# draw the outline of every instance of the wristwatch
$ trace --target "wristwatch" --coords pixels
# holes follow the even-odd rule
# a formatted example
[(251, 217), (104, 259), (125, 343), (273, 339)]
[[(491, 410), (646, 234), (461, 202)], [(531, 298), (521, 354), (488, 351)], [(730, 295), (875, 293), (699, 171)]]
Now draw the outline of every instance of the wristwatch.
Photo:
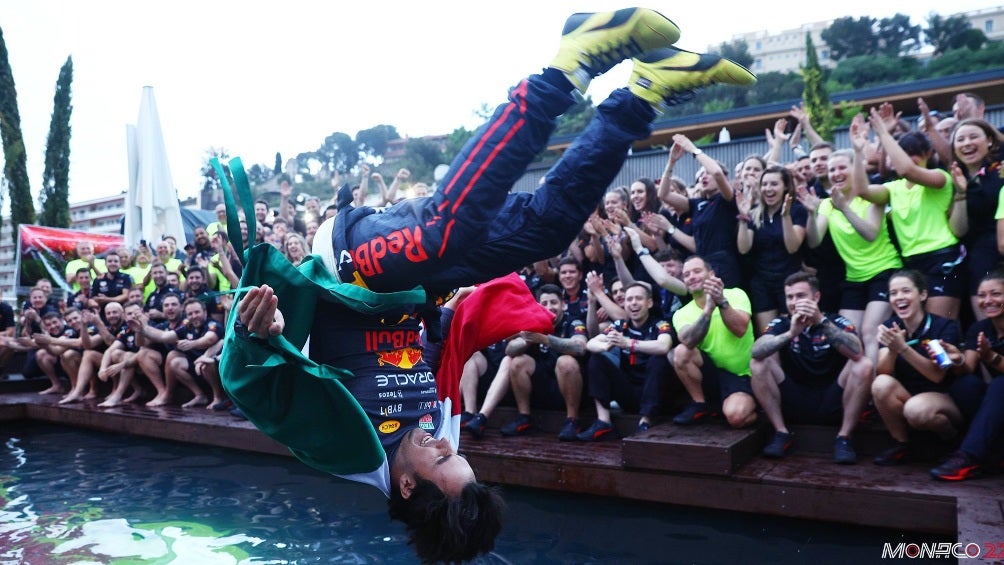
[(719, 309), (726, 309), (730, 307), (729, 301), (727, 299), (722, 301), (719, 305)]
[(671, 236), (675, 233), (676, 229), (676, 227), (672, 224), (671, 223), (669, 227), (667, 230), (667, 234)]

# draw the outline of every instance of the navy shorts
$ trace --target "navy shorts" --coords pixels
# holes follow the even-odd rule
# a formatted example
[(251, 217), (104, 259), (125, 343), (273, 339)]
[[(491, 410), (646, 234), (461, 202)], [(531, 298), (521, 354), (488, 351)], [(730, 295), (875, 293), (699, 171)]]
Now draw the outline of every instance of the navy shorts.
[(864, 310), (869, 302), (888, 302), (889, 280), (894, 270), (890, 269), (877, 274), (868, 281), (858, 282), (844, 281), (841, 286), (841, 297), (840, 310)]
[(555, 370), (557, 358), (551, 355), (541, 359), (536, 359), (535, 369), (531, 376), (532, 391), (530, 401), (533, 408), (552, 410), (561, 410), (567, 406), (557, 381)]
[(703, 361), (702, 370), (702, 388), (706, 398), (722, 402), (732, 394), (742, 392), (754, 397), (749, 376), (740, 376), (716, 366), (713, 361), (705, 352), (701, 351)]
[(965, 274), (960, 247), (956, 245), (944, 249), (903, 258), (905, 268), (914, 269), (924, 274), (928, 289), (928, 297), (934, 297), (942, 296), (960, 298), (966, 293)]
[(750, 280), (750, 296), (753, 312), (758, 313), (775, 310), (781, 313), (788, 312), (784, 292), (784, 280), (789, 275), (760, 271)]
[(781, 404), (782, 412), (786, 420), (796, 424), (837, 425), (841, 423), (843, 412), (843, 406), (842, 401), (844, 389), (836, 382), (822, 386), (812, 386), (796, 383), (792, 378), (787, 378), (778, 386), (781, 397)]

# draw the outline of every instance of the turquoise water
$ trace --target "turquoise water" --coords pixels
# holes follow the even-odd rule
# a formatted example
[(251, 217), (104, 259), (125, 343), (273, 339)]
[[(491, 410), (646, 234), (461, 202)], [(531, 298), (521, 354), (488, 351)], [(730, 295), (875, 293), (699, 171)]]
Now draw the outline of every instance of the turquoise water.
[[(400, 526), (387, 518), (384, 498), (377, 490), (324, 476), (292, 459), (32, 423), (4, 424), (0, 434), (0, 564), (105, 563), (126, 564), (415, 563)], [(504, 494), (509, 507), (495, 553), (480, 560), (484, 563), (868, 563), (880, 561), (882, 543), (904, 541), (898, 533), (882, 530), (523, 489), (506, 488)], [(949, 541), (927, 535), (906, 541)]]

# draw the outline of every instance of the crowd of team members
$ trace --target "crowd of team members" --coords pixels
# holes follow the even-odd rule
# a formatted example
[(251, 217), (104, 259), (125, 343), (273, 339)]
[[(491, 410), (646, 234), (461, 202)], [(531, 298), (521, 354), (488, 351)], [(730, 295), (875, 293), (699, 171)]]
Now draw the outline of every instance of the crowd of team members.
[[(503, 435), (521, 435), (533, 431), (532, 408), (565, 410), (567, 418), (558, 438), (565, 441), (594, 441), (615, 436), (610, 414), (612, 401), (638, 418), (637, 431), (644, 432), (665, 414), (677, 425), (690, 425), (717, 413), (738, 429), (766, 419), (776, 430), (763, 455), (783, 458), (795, 444), (789, 422), (839, 425), (833, 448), (834, 461), (845, 464), (858, 460), (850, 436), (872, 405), (895, 442), (874, 463), (891, 466), (928, 452), (924, 444), (960, 447), (931, 474), (940, 479), (960, 479), (988, 469), (1004, 469), (1004, 379), (995, 378), (1004, 372), (1004, 276), (997, 271), (1004, 248), (1004, 210), (1000, 209), (1002, 134), (983, 119), (983, 102), (972, 93), (957, 95), (952, 117), (939, 121), (920, 99), (916, 131), (887, 103), (853, 120), (849, 148), (840, 150), (817, 136), (801, 107), (767, 133), (767, 151), (736, 164), (734, 175), (682, 135), (676, 135), (662, 179), (639, 178), (629, 186), (612, 188), (564, 256), (526, 267), (523, 275), (543, 306), (555, 313), (554, 334), (522, 333), (477, 353), (467, 364), (463, 382), (465, 431), (481, 438), (491, 413), (511, 390), (519, 415), (500, 429)], [(701, 166), (693, 186), (673, 176), (674, 164), (689, 152)], [(579, 407), (589, 395), (598, 416), (588, 427), (579, 417)], [(778, 161), (786, 142), (795, 150), (795, 162)], [(811, 142), (808, 152), (800, 149), (803, 135)]]
[[(933, 473), (940, 478), (961, 478), (999, 464), (1004, 426), (1004, 379), (991, 379), (1004, 371), (1004, 278), (995, 273), (1004, 247), (1004, 228), (998, 228), (1002, 136), (982, 118), (983, 102), (972, 94), (960, 94), (951, 117), (938, 121), (920, 100), (920, 131), (915, 131), (886, 104), (851, 124), (851, 148), (839, 150), (818, 136), (800, 107), (767, 134), (768, 150), (736, 164), (734, 176), (685, 137), (677, 134), (662, 178), (611, 189), (566, 254), (525, 268), (527, 284), (555, 318), (553, 335), (524, 332), (475, 354), (466, 364), (462, 383), (465, 430), (480, 438), (492, 411), (511, 393), (520, 414), (501, 429), (503, 436), (532, 432), (531, 408), (565, 410), (567, 419), (558, 437), (564, 441), (594, 441), (613, 436), (611, 405), (639, 415), (637, 430), (642, 433), (668, 412), (676, 425), (687, 425), (720, 413), (732, 427), (747, 427), (763, 417), (777, 430), (763, 455), (782, 458), (795, 443), (788, 422), (838, 425), (833, 457), (839, 464), (857, 461), (850, 437), (869, 404), (876, 409), (896, 443), (875, 462), (896, 465), (916, 452), (913, 431), (929, 431), (946, 442), (958, 444), (969, 427), (961, 449)], [(45, 278), (31, 291), (15, 336), (12, 312), (2, 312), (7, 327), (2, 354), (27, 349), (26, 376), (46, 375), (52, 383), (42, 394), (63, 394), (62, 404), (98, 398), (103, 381), (111, 390), (99, 405), (109, 407), (132, 401), (157, 406), (173, 403), (178, 383), (191, 393), (184, 406), (230, 407), (216, 369), (230, 297), (221, 293), (238, 284), (241, 265), (227, 237), (225, 207), (218, 205), (216, 222), (198, 229), (182, 253), (172, 237), (95, 257), (90, 243), (81, 242), (65, 273), (70, 297), (58, 301)], [(258, 239), (278, 247), (295, 266), (309, 253), (317, 227), (337, 209), (309, 197), (298, 214), (291, 200), (292, 186), (283, 182), (275, 215), (264, 200), (254, 203)], [(410, 173), (400, 169), (388, 188), (381, 175), (364, 167), (350, 205), (366, 202), (371, 178), (384, 205), (398, 200)], [(672, 175), (674, 164), (688, 152), (702, 165), (692, 186)], [(580, 403), (591, 398), (598, 417), (587, 427), (579, 420)], [(952, 365), (946, 369), (933, 362), (930, 339), (941, 343)], [(795, 149), (796, 162), (778, 162), (784, 143)], [(963, 340), (958, 319), (975, 321)], [(422, 197), (430, 188), (416, 182), (409, 191)], [(811, 142), (808, 152), (801, 149), (802, 134)]]
[[(142, 403), (151, 407), (180, 403), (183, 407), (204, 406), (217, 411), (231, 407), (218, 377), (218, 357), (223, 344), (224, 322), (233, 299), (225, 292), (238, 284), (242, 266), (227, 236), (225, 206), (216, 207), (217, 221), (194, 230), (194, 239), (179, 251), (175, 237), (167, 235), (153, 245), (143, 241), (134, 249), (121, 247), (96, 256), (92, 242), (82, 241), (76, 245), (76, 257), (66, 265), (63, 289), (54, 293), (52, 280), (42, 278), (31, 290), (17, 321), (9, 305), (0, 306), (3, 329), (0, 357), (5, 363), (16, 350), (28, 352), (22, 373), (28, 378), (47, 376), (51, 385), (40, 394), (61, 394), (60, 404), (94, 400), (101, 407), (113, 407), (125, 403)], [(254, 204), (260, 239), (280, 248), (290, 261), (296, 264), (309, 253), (309, 241), (322, 218), (317, 199), (310, 199), (299, 217), (288, 204), (291, 187), (284, 182), (281, 191), (284, 214), (273, 214), (264, 200)], [(241, 219), (241, 231), (246, 239), (246, 223)], [(175, 393), (179, 384), (189, 392)]]

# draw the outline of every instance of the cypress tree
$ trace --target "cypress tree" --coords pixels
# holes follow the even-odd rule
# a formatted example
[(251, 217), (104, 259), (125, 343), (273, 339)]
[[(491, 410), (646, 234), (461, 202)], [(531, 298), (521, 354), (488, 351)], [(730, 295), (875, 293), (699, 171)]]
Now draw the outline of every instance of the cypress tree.
[(68, 199), (68, 182), (71, 129), (70, 120), (72, 111), (71, 96), (71, 85), (73, 77), (72, 57), (68, 57), (60, 71), (55, 90), (54, 105), (47, 142), (42, 187), (40, 197), (41, 212), (39, 218), (39, 223), (47, 226), (69, 228), (71, 221)]
[(4, 153), (4, 176), (8, 183), (11, 205), (12, 239), (16, 245), (18, 224), (35, 222), (35, 214), (27, 171), (26, 156), (17, 103), (17, 95), (11, 68), (9, 64), (8, 53), (3, 36), (2, 28), (0, 28), (0, 134), (2, 138)]
[(832, 103), (826, 89), (823, 70), (819, 63), (817, 53), (810, 34), (806, 33), (807, 65), (800, 70), (804, 81), (803, 100), (805, 104), (807, 113), (815, 129), (823, 139), (831, 140), (835, 122), (835, 116)]

